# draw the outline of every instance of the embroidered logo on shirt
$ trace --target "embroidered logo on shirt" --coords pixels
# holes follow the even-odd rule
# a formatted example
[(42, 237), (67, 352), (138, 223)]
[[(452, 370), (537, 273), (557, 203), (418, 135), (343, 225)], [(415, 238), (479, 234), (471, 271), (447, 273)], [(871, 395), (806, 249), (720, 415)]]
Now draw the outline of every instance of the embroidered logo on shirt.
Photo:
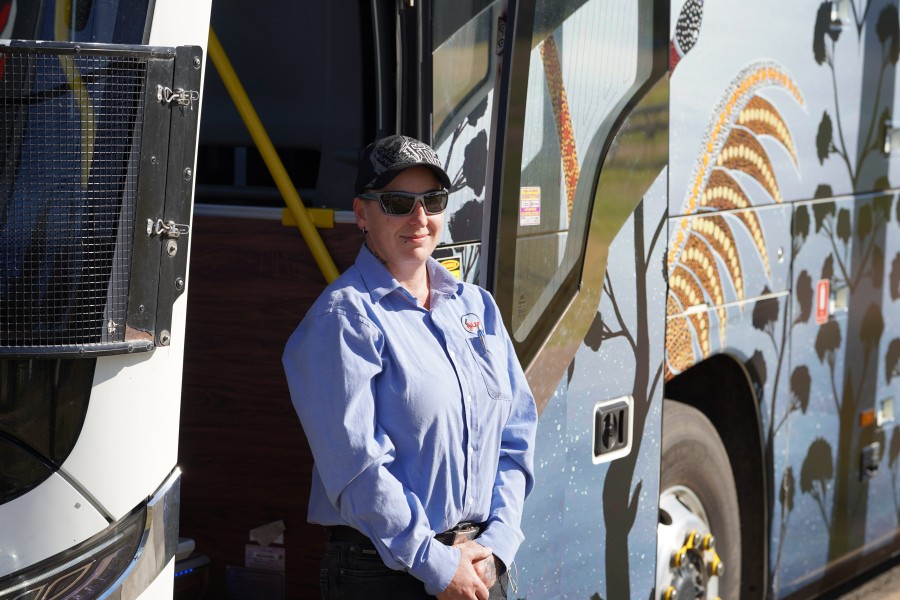
[(478, 335), (484, 331), (484, 327), (481, 318), (477, 315), (473, 313), (467, 313), (461, 317), (462, 324), (466, 331), (471, 334)]

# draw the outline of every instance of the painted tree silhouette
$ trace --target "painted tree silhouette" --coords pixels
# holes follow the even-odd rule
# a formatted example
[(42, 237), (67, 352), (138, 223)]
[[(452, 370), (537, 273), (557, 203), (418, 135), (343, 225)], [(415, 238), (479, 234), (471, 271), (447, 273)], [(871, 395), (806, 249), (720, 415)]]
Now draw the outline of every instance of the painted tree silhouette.
[[(866, 483), (858, 480), (856, 458), (864, 445), (877, 441), (878, 432), (870, 430), (857, 431), (856, 414), (874, 402), (877, 356), (884, 327), (880, 291), (883, 287), (885, 262), (884, 253), (885, 228), (890, 216), (891, 196), (883, 195), (840, 207), (833, 202), (822, 202), (813, 206), (816, 233), (830, 242), (831, 250), (822, 265), (822, 279), (831, 281), (831, 290), (846, 289), (848, 338), (842, 341), (839, 326), (833, 320), (820, 326), (814, 343), (818, 360), (829, 368), (832, 397), (838, 422), (835, 482), (830, 526), (829, 559), (837, 559), (863, 542), (868, 498)], [(831, 2), (822, 2), (817, 13), (814, 29), (813, 52), (816, 62), (830, 71), (834, 104), (822, 113), (815, 141), (819, 161), (840, 160), (854, 192), (891, 188), (887, 176), (887, 165), (882, 149), (882, 124), (891, 119), (894, 74), (900, 53), (900, 20), (895, 0), (888, 0), (874, 16), (873, 3), (865, 2), (859, 7), (853, 1), (849, 32), (844, 30), (844, 24), (831, 22)], [(838, 84), (835, 56), (841, 40), (856, 33), (857, 44), (848, 44), (845, 50), (860, 53), (864, 61), (858, 68), (865, 88), (873, 92), (864, 98), (859, 113), (858, 144), (854, 153), (845, 140), (845, 116), (840, 112), (842, 88)], [(855, 360), (838, 361), (836, 357), (844, 341)], [(816, 188), (816, 197), (832, 197), (832, 191), (827, 184)], [(844, 383), (838, 392), (837, 379), (840, 368)]]
[(821, 437), (814, 440), (808, 450), (802, 466), (800, 480), (801, 493), (810, 495), (815, 501), (820, 511), (824, 524), (827, 528), (831, 522), (827, 511), (830, 483), (834, 476), (834, 464), (832, 456), (832, 449), (828, 441)]

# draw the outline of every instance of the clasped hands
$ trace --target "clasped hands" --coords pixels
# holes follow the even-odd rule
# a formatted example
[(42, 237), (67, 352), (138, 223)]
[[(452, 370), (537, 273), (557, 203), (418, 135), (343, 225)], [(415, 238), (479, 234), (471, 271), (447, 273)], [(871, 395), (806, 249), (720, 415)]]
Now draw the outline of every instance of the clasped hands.
[(498, 577), (495, 560), (491, 549), (483, 546), (476, 541), (471, 540), (454, 544), (460, 551), (461, 555), (456, 572), (450, 583), (444, 591), (437, 595), (438, 600), (489, 600), (489, 590), (495, 583)]

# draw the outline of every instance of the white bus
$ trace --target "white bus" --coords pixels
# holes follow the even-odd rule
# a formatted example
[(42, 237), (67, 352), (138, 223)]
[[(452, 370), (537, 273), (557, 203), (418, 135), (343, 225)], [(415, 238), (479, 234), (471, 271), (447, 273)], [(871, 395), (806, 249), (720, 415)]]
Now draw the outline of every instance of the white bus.
[(176, 465), (190, 214), (210, 0), (4, 0), (0, 6), (0, 80), (0, 324), (0, 599), (172, 598), (179, 506), (180, 472)]

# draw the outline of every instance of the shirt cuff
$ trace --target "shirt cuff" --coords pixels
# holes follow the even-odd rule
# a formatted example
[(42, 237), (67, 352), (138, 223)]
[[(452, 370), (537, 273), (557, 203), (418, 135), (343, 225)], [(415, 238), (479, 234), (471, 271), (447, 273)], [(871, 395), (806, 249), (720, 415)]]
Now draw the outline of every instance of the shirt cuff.
[(461, 554), (458, 549), (443, 544), (430, 537), (428, 546), (423, 553), (424, 559), (409, 569), (410, 574), (423, 582), (427, 593), (434, 596), (444, 591), (453, 579), (459, 563)]
[(492, 553), (502, 561), (508, 568), (512, 563), (516, 553), (524, 537), (517, 529), (512, 528), (500, 521), (495, 521), (490, 522), (484, 532), (478, 537), (476, 541), (483, 546), (491, 548)]

